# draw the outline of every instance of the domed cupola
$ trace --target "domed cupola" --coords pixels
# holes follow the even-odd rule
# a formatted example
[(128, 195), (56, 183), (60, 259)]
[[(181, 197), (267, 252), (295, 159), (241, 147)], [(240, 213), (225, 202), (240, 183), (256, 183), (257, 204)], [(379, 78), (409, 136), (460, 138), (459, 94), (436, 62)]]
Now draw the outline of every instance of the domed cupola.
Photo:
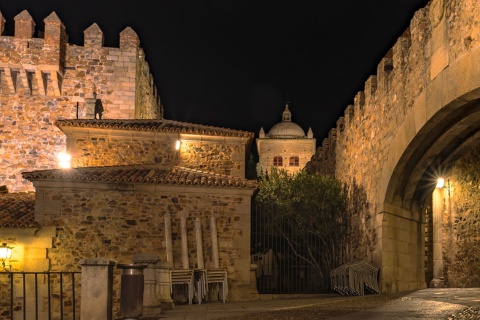
[(292, 114), (289, 109), (289, 103), (287, 102), (285, 106), (285, 109), (282, 114), (282, 122), (278, 123), (271, 128), (266, 137), (273, 138), (284, 138), (291, 139), (306, 138), (304, 130), (300, 126), (295, 123), (291, 121)]

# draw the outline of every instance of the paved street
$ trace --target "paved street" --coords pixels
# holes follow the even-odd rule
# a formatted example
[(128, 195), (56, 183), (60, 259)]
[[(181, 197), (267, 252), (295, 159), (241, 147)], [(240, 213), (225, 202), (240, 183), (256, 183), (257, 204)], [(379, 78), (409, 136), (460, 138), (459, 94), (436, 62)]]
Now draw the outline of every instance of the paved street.
[[(244, 320), (261, 319), (289, 320), (302, 319), (339, 319), (343, 320), (366, 319), (400, 319), (404, 320), (417, 319), (480, 319), (478, 308), (480, 304), (480, 288), (471, 289), (426, 289), (411, 293), (372, 295), (361, 297), (350, 297), (338, 295), (323, 295), (307, 298), (283, 299), (274, 299), (249, 302), (208, 303), (200, 305), (181, 305), (172, 310), (167, 311), (159, 317), (151, 318), (152, 319), (184, 320), (191, 319), (240, 319)], [(463, 316), (459, 313), (465, 309)]]

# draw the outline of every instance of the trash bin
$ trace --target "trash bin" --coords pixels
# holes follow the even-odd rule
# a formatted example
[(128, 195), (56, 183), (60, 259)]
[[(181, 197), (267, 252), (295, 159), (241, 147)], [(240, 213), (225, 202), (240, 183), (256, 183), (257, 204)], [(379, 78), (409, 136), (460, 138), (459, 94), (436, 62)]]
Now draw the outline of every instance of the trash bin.
[(143, 314), (143, 302), (144, 280), (143, 270), (149, 265), (145, 264), (118, 264), (117, 268), (123, 269), (121, 280), (120, 317), (125, 320), (130, 320), (139, 319)]

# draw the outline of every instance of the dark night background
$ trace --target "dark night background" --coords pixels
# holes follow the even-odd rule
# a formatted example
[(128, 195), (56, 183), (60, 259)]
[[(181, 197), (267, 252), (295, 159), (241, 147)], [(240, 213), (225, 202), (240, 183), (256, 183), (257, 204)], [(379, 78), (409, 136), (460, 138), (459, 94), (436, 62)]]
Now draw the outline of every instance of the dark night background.
[(368, 76), (376, 73), (377, 64), (407, 27), (415, 11), (427, 4), (429, 0), (347, 0), (341, 1), (297, 0), (87, 0), (80, 1), (62, 0), (0, 0), (0, 9), (6, 20), (7, 35), (13, 35), (14, 17), (24, 9), (29, 11), (36, 23), (36, 29), (43, 31), (43, 20), (54, 10), (65, 25), (71, 43), (83, 45), (83, 31), (96, 21), (105, 34), (105, 46), (118, 47), (118, 34), (127, 26), (132, 27), (139, 36), (161, 97), (167, 119), (253, 131), (257, 136), (261, 126), (267, 131), (280, 120), (286, 97), (290, 100), (293, 120), (305, 130), (312, 127), (318, 146), (353, 99), (356, 92), (362, 90)]

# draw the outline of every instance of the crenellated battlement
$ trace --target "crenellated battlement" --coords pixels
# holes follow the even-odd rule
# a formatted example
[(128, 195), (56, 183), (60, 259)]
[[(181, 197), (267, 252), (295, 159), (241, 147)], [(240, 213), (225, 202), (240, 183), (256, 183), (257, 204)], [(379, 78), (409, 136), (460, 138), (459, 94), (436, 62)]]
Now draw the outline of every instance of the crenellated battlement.
[[(35, 23), (28, 11), (24, 10), (14, 18), (15, 26), (14, 36), (0, 36), (0, 72), (4, 94), (21, 94), (61, 96), (63, 80), (67, 73), (75, 68), (67, 61), (69, 53), (74, 54), (80, 50), (88, 50), (92, 58), (100, 60), (102, 56), (112, 63), (105, 64), (112, 67), (118, 59), (114, 58), (123, 56), (128, 52), (139, 52), (140, 42), (137, 34), (129, 26), (119, 34), (120, 48), (110, 48), (104, 47), (104, 37), (103, 32), (95, 22), (84, 31), (84, 46), (82, 47), (68, 44), (68, 38), (64, 24), (54, 11), (44, 19), (45, 26), (42, 38), (34, 38)], [(87, 96), (93, 96), (93, 85), (79, 95), (74, 95), (76, 101), (81, 101)], [(5, 20), (0, 12), (0, 30), (2, 35), (5, 28)], [(159, 100), (155, 89), (155, 101)], [(132, 63), (135, 56), (131, 55)], [(143, 58), (143, 64), (148, 65)], [(96, 93), (102, 95), (102, 91)]]
[[(400, 85), (407, 79), (425, 83), (428, 79), (428, 74), (422, 73), (420, 78), (411, 79), (410, 71), (415, 70), (425, 70), (425, 66), (431, 64), (431, 61), (425, 61), (426, 56), (424, 50), (428, 50), (428, 44), (431, 40), (431, 25), (427, 19), (430, 5), (425, 8), (419, 10), (415, 14), (411, 21), (410, 25), (398, 39), (394, 45), (387, 53), (377, 66), (377, 74), (369, 77), (366, 81), (364, 86), (364, 90), (357, 93), (353, 100), (355, 104), (347, 106), (344, 117), (345, 117), (344, 130), (339, 130), (340, 133), (348, 131), (350, 127), (355, 128), (357, 124), (355, 121), (361, 122), (363, 117), (371, 115), (372, 112), (378, 112), (378, 103), (393, 98), (393, 102), (399, 97), (407, 97), (411, 96), (412, 92), (410, 87)], [(420, 92), (415, 92), (416, 96)], [(388, 107), (388, 103), (383, 107)], [(343, 135), (339, 135), (340, 140)], [(412, 50), (418, 50), (413, 53)]]
[(352, 198), (361, 194), (368, 205), (364, 208), (354, 208), (365, 218), (359, 221), (365, 239), (354, 240), (370, 242), (376, 247), (365, 258), (372, 260), (382, 268), (382, 292), (391, 292), (421, 289), (425, 287), (425, 267), (423, 262), (425, 257), (422, 213), (435, 186), (432, 176), (445, 170), (462, 156), (462, 152), (478, 145), (478, 105), (480, 98), (480, 2), (476, 0), (431, 0), (428, 5), (414, 14), (409, 26), (378, 64), (376, 74), (366, 78), (364, 89), (353, 97), (353, 103), (345, 108), (344, 115), (336, 122), (336, 135), (330, 133), (307, 166), (310, 171), (333, 174), (347, 186), (346, 190)]
[[(2, 169), (0, 173), (0, 185), (8, 185), (10, 191), (19, 191), (32, 190), (32, 186), (21, 178), (20, 172), (25, 168), (34, 170), (56, 167), (56, 154), (65, 150), (65, 138), (53, 124), (58, 119), (90, 119), (100, 116), (104, 119), (162, 119), (163, 113), (157, 89), (138, 36), (129, 26), (119, 33), (119, 47), (104, 47), (104, 33), (96, 23), (84, 30), (84, 46), (68, 43), (68, 35), (64, 24), (54, 11), (44, 19), (45, 30), (35, 37), (35, 21), (27, 11), (23, 11), (14, 18), (14, 36), (4, 36), (5, 20), (0, 12), (0, 97), (0, 109), (2, 128), (0, 128), (0, 155), (9, 153), (9, 157), (2, 159)], [(95, 113), (96, 100), (101, 100), (101, 113)]]

